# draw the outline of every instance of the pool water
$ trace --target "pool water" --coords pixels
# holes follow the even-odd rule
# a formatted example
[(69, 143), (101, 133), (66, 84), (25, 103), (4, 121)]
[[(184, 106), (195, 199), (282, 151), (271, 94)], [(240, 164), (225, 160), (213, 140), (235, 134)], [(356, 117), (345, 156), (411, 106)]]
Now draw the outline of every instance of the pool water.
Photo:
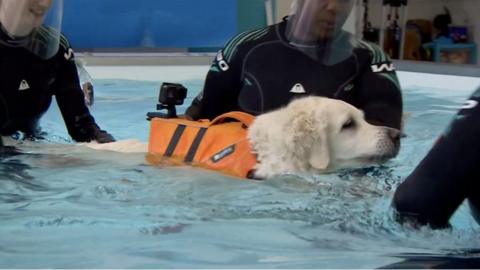
[[(284, 175), (264, 181), (241, 181), (209, 171), (186, 167), (151, 166), (145, 163), (143, 154), (126, 154), (93, 150), (70, 141), (56, 107), (52, 107), (41, 123), (48, 135), (45, 142), (13, 142), (22, 153), (0, 156), (0, 268), (369, 268), (446, 265), (478, 263), (480, 242), (478, 226), (469, 215), (468, 207), (463, 204), (452, 220), (452, 229), (444, 231), (414, 230), (399, 225), (393, 221), (390, 203), (395, 188), (425, 155), (473, 88), (462, 91), (451, 91), (450, 85), (432, 86), (416, 85), (408, 74), (402, 74), (406, 119), (401, 151), (396, 158), (380, 166), (326, 175)], [(136, 138), (146, 143), (148, 136), (148, 124), (144, 115), (155, 108), (160, 82), (173, 80), (189, 87), (189, 98), (178, 110), (182, 112), (202, 87), (204, 74), (201, 68), (184, 77), (164, 71), (153, 79), (132, 80), (118, 77), (108, 78), (99, 72), (95, 74), (96, 97), (92, 112), (99, 124), (119, 139)]]

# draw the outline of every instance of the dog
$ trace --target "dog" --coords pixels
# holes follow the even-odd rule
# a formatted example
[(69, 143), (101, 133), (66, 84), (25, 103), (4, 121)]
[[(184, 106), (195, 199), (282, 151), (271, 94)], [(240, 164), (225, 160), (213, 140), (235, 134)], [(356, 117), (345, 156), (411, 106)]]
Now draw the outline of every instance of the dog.
[[(218, 125), (228, 125), (229, 129), (235, 126), (239, 128), (246, 128), (243, 139), (235, 138), (235, 142), (227, 143), (227, 147), (213, 147), (210, 142), (199, 151), (215, 148), (211, 153), (190, 164), (213, 169), (244, 178), (262, 179), (285, 173), (325, 173), (344, 168), (356, 167), (383, 161), (395, 157), (399, 151), (400, 141), (400, 131), (390, 128), (371, 125), (365, 121), (363, 114), (360, 110), (343, 101), (321, 97), (310, 96), (293, 100), (290, 104), (285, 107), (255, 117), (249, 127), (244, 123), (222, 122)], [(161, 157), (150, 163), (158, 163), (166, 161), (162, 151), (154, 150), (152, 146), (160, 140), (167, 140), (162, 149), (171, 148), (165, 130), (159, 130), (158, 136), (151, 135), (148, 150), (146, 145), (135, 140), (122, 141), (104, 144), (87, 144), (90, 148), (123, 152), (137, 152), (148, 151), (148, 156)], [(219, 168), (215, 159), (220, 155), (228, 160), (223, 165), (230, 166), (251, 163), (253, 167), (250, 176), (244, 173), (236, 174), (224, 168)], [(226, 132), (222, 131), (215, 134), (209, 141), (225, 141)], [(245, 140), (250, 147), (245, 150), (238, 150)], [(174, 157), (184, 159), (186, 151), (178, 152)], [(237, 149), (242, 155), (235, 156), (227, 149)], [(193, 140), (196, 136), (192, 132), (188, 137)], [(183, 125), (189, 123), (185, 120), (180, 120)], [(252, 158), (244, 156), (247, 151)], [(200, 125), (195, 121), (191, 121), (193, 125)]]
[(325, 173), (344, 168), (356, 167), (383, 161), (395, 157), (399, 151), (400, 143), (400, 131), (390, 128), (371, 125), (365, 121), (363, 113), (358, 109), (343, 101), (321, 97), (312, 96), (294, 100), (287, 106), (281, 109), (260, 115), (255, 119), (248, 132), (248, 137), (257, 156), (256, 177), (266, 178), (286, 172), (301, 173)]

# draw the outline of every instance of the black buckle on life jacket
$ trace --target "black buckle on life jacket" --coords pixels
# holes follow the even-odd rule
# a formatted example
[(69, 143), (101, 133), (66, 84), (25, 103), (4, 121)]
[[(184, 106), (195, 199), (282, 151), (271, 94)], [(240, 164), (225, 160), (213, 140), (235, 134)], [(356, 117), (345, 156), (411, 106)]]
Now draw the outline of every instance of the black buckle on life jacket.
[(254, 180), (261, 181), (265, 179), (258, 177), (255, 176), (255, 174), (256, 170), (254, 169), (250, 169), (252, 170), (249, 170), (246, 177), (249, 179)]

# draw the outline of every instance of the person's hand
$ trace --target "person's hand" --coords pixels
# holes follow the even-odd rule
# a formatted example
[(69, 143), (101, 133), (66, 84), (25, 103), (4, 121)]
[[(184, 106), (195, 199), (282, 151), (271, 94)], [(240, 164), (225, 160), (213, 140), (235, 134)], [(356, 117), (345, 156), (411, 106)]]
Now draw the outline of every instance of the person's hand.
[(193, 117), (192, 119), (189, 115), (185, 114), (183, 115), (178, 115), (179, 120), (180, 119), (183, 119), (193, 121)]
[(85, 102), (87, 106), (92, 106), (94, 102), (94, 88), (92, 83), (90, 82), (84, 82), (81, 87), (83, 91), (85, 98)]
[(0, 134), (0, 159), (4, 157), (9, 157), (14, 156), (22, 154), (21, 153), (16, 147), (12, 146), (8, 146), (4, 144), (2, 136)]
[(106, 131), (105, 130), (101, 130), (98, 125), (95, 124), (91, 126), (91, 139), (96, 141), (99, 143), (106, 143), (115, 142), (115, 140), (113, 136)]
[(116, 141), (114, 137), (106, 131), (104, 130), (98, 130), (95, 134), (95, 135), (93, 139), (99, 143), (107, 143), (114, 142)]

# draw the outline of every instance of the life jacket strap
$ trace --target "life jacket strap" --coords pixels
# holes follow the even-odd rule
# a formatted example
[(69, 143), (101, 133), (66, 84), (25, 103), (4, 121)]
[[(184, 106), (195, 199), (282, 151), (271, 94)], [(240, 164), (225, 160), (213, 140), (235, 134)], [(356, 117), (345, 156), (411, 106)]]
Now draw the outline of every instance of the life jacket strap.
[(182, 124), (179, 124), (175, 130), (175, 131), (164, 154), (165, 157), (171, 157), (174, 152), (177, 145), (182, 135), (186, 128), (186, 126)]
[(187, 163), (189, 163), (193, 161), (196, 153), (201, 142), (204, 136), (207, 131), (207, 128), (200, 128), (198, 132), (195, 137), (195, 138), (190, 147), (184, 160)]
[(225, 113), (217, 117), (211, 121), (211, 125), (213, 125), (220, 124), (225, 122), (229, 119), (243, 123), (247, 128), (250, 126), (253, 121), (255, 117), (253, 115), (243, 112), (237, 111), (233, 111), (231, 112)]

